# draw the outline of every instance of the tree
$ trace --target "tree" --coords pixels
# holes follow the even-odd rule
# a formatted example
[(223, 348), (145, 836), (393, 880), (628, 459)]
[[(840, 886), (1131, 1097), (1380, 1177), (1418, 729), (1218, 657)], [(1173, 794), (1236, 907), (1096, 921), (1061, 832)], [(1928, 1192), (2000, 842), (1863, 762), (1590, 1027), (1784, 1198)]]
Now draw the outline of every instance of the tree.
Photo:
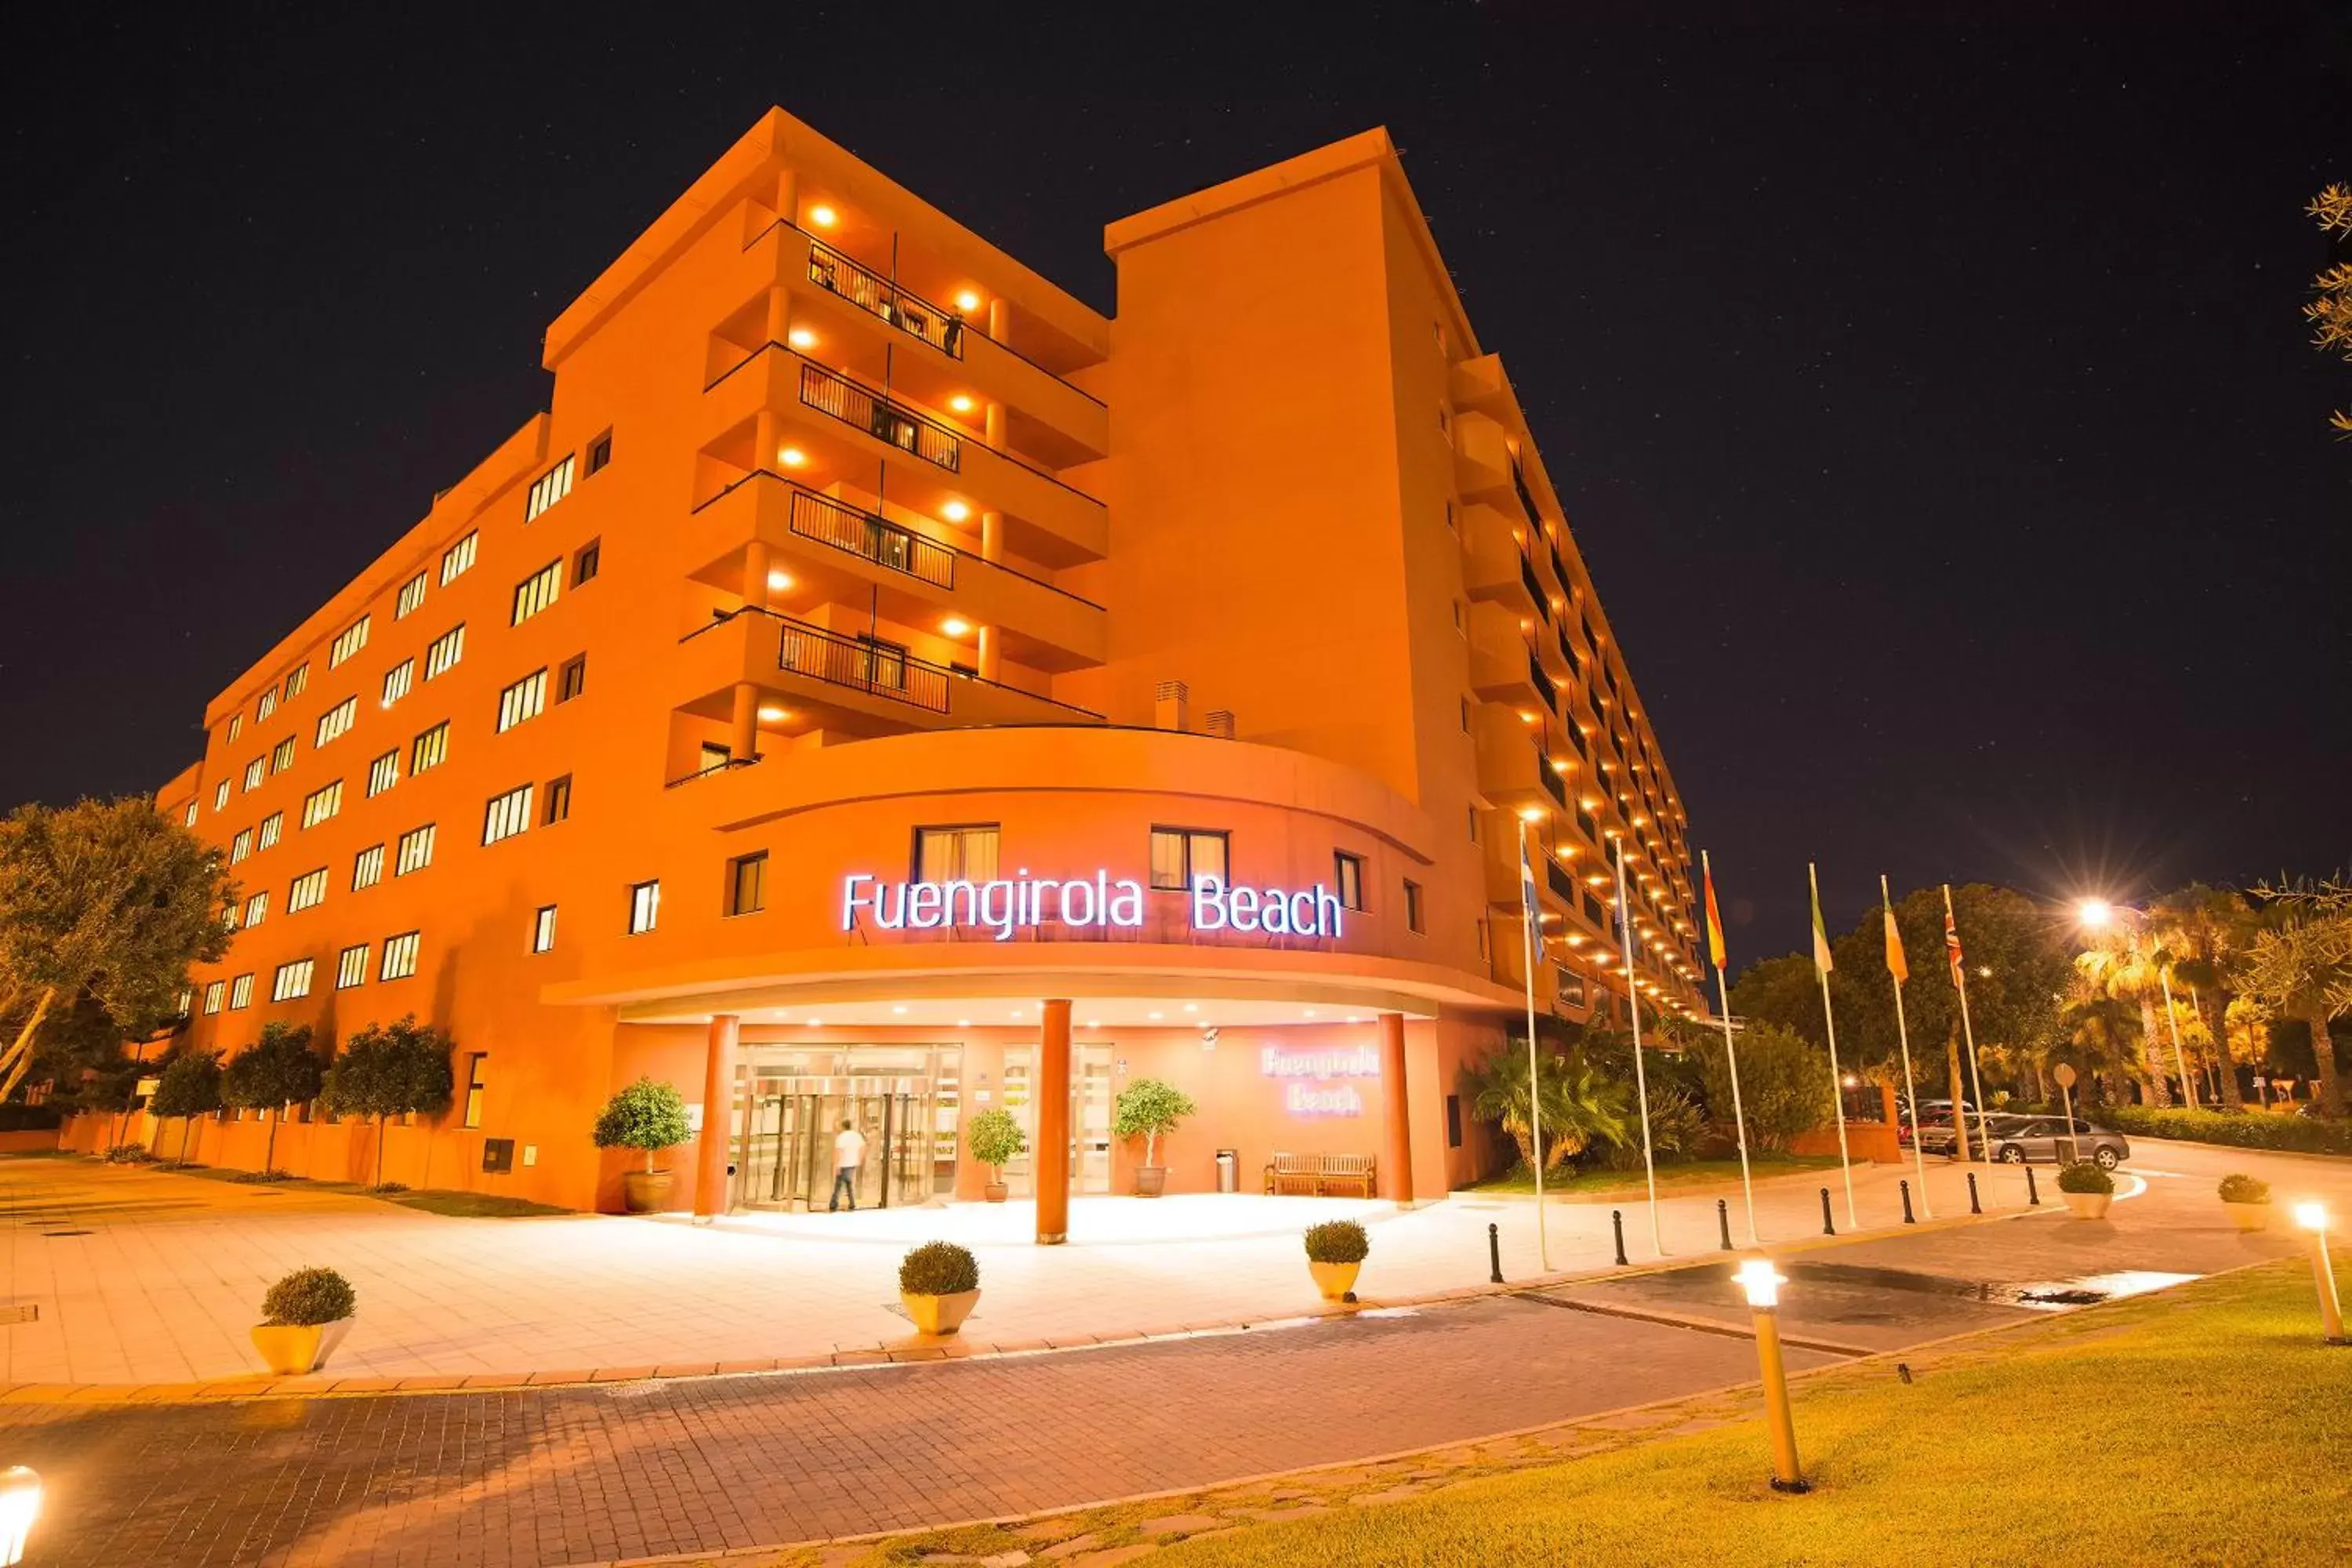
[(2242, 974), (2256, 928), (2253, 912), (2244, 899), (2233, 890), (2196, 883), (2155, 900), (2150, 911), (2164, 946), (2175, 955), (2174, 978), (2192, 987), (2194, 1004), (2205, 1020), (2220, 1068), (2218, 1089), (2223, 1109), (2233, 1113), (2244, 1107), (2226, 1023), (2229, 1007), (2242, 988)]
[(2057, 1052), (2092, 1084), (2101, 1087), (2110, 1102), (2124, 1103), (2120, 1079), (2137, 1065), (2142, 1028), (2137, 1010), (2118, 998), (2095, 991), (2068, 1003), (2061, 1016), (2069, 1042)]
[(1728, 994), (1731, 1015), (1751, 1026), (1770, 1026), (1818, 1044), (1825, 1044), (1820, 994), (1812, 959), (1801, 953), (1756, 961), (1744, 969)]
[[(1739, 1082), (1739, 1101), (1750, 1146), (1785, 1152), (1793, 1139), (1822, 1125), (1832, 1116), (1828, 1062), (1823, 1048), (1782, 1027), (1750, 1023), (1735, 1038)], [(1727, 1120), (1733, 1102), (1729, 1066), (1720, 1035), (1694, 1040), (1688, 1047), (1705, 1085), (1707, 1101), (1719, 1121)]]
[(390, 1025), (373, 1024), (352, 1036), (324, 1076), (321, 1100), (332, 1115), (373, 1118), (377, 1123), (375, 1184), (381, 1187), (384, 1126), (392, 1117), (414, 1114), (436, 1115), (449, 1107), (454, 1092), (450, 1038), (437, 1028), (418, 1025), (411, 1014)]
[[(176, 1054), (165, 1064), (148, 1106), (149, 1112), (160, 1118), (190, 1119), (216, 1112), (221, 1107), (222, 1068), (212, 1053), (190, 1050)], [(179, 1163), (185, 1164), (188, 1138), (184, 1131)]]
[[(2165, 976), (2171, 959), (2155, 937), (2142, 922), (2117, 921), (2095, 935), (2092, 946), (2076, 956), (2074, 963), (2083, 984), (2098, 994), (2136, 1005), (2140, 1014), (2140, 1044), (2142, 1068), (2154, 1105), (2171, 1105), (2171, 1071), (2185, 1071), (2185, 1062), (2176, 1061), (2168, 1055), (2168, 1041), (2158, 1029), (2158, 1007), (2165, 994)], [(2181, 1092), (2185, 1098), (2190, 1089), (2184, 1079)]]
[[(2313, 282), (2314, 299), (2303, 308), (2306, 318), (2315, 327), (2315, 347), (2352, 361), (2352, 262), (2337, 262), (2318, 275)], [(2352, 237), (2352, 187), (2336, 182), (2325, 187), (2305, 209), (2324, 232), (2338, 239)], [(2341, 436), (2352, 439), (2352, 411), (2339, 410), (2331, 415), (2331, 425)]]
[(287, 1105), (318, 1098), (323, 1084), (323, 1067), (311, 1046), (311, 1028), (274, 1020), (265, 1026), (257, 1041), (232, 1058), (223, 1071), (219, 1098), (230, 1108), (264, 1110), (268, 1121), (263, 1173), (273, 1172), (275, 1134)]
[(2352, 1013), (2352, 887), (2331, 882), (2316, 888), (2266, 888), (2257, 890), (2269, 897), (2263, 928), (2255, 933), (2248, 951), (2244, 974), (2245, 990), (2268, 1018), (2298, 1020), (2310, 1029), (2320, 1103), (2328, 1117), (2342, 1116), (2345, 1108), (2329, 1028), (2330, 1020)]
[(148, 1037), (179, 1014), (190, 963), (217, 960), (228, 950), (226, 918), (236, 892), (221, 853), (139, 797), (108, 803), (86, 800), (68, 808), (23, 805), (0, 822), (0, 1100), (24, 1080), (45, 1021), (87, 1002), (102, 1010), (120, 1040)]
[(1123, 1140), (1141, 1135), (1147, 1142), (1142, 1163), (1146, 1168), (1155, 1165), (1157, 1139), (1172, 1131), (1182, 1119), (1197, 1114), (1197, 1106), (1190, 1097), (1159, 1079), (1144, 1079), (1136, 1080), (1116, 1097), (1113, 1133)]
[(1537, 1091), (1530, 1094), (1528, 1049), (1524, 1037), (1507, 1043), (1465, 1078), (1472, 1095), (1472, 1115), (1500, 1126), (1517, 1146), (1523, 1168), (1535, 1169), (1533, 1112), (1539, 1098), (1544, 1168), (1552, 1169), (1582, 1152), (1591, 1142), (1621, 1140), (1627, 1135), (1630, 1099), (1628, 1088), (1602, 1078), (1591, 1065), (1558, 1052), (1539, 1051), (1537, 1057)]
[(597, 1148), (627, 1148), (644, 1152), (646, 1173), (653, 1173), (657, 1152), (688, 1142), (693, 1135), (685, 1103), (674, 1086), (643, 1076), (614, 1095), (599, 1115), (593, 1130), (593, 1141)]

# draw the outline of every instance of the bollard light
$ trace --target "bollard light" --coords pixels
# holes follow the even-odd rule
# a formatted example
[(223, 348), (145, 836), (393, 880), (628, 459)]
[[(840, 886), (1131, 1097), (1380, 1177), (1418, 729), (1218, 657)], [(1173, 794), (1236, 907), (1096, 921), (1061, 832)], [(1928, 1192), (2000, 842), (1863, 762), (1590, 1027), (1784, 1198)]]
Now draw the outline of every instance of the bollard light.
[(2296, 1203), (2294, 1213), (2296, 1225), (2310, 1234), (2315, 1287), (2319, 1305), (2325, 1342), (2336, 1345), (2348, 1343), (2345, 1333), (2340, 1303), (2326, 1244), (2327, 1214), (2324, 1205), (2315, 1200)]
[(1786, 1281), (1767, 1257), (1758, 1256), (1746, 1258), (1734, 1273), (1751, 1310), (1773, 1455), (1772, 1489), (1787, 1493), (1805, 1493), (1811, 1488), (1801, 1476), (1777, 1322), (1778, 1288)]
[(40, 1514), (44, 1486), (37, 1471), (23, 1466), (13, 1466), (0, 1472), (0, 1564), (14, 1565), (22, 1562), (27, 1537)]

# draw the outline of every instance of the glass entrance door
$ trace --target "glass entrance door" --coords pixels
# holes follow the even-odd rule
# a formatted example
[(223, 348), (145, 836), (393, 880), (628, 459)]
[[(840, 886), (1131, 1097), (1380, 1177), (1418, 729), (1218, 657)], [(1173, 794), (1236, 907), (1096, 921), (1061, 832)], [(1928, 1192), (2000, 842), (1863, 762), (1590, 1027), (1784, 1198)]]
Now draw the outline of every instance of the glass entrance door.
[(832, 1200), (835, 1178), (836, 1139), (845, 1127), (860, 1133), (866, 1145), (851, 1187), (858, 1207), (885, 1207), (927, 1202), (937, 1189), (937, 1119), (932, 1085), (928, 1079), (825, 1078), (753, 1072), (739, 1099), (735, 1155), (735, 1207), (794, 1210), (826, 1206)]
[(1074, 1190), (1081, 1194), (1108, 1194), (1111, 1187), (1114, 1046), (1089, 1042), (1076, 1046), (1073, 1077)]

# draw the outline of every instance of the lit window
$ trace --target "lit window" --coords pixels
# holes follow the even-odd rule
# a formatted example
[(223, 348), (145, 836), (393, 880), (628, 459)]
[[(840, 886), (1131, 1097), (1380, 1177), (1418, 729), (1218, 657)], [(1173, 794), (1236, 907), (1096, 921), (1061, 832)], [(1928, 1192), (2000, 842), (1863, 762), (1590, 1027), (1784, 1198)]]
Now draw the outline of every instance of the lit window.
[(478, 1129), (482, 1124), (483, 1104), (487, 1090), (486, 1066), (488, 1052), (469, 1053), (467, 1088), (463, 1102), (463, 1128)]
[(470, 532), (446, 551), (442, 556), (439, 573), (439, 583), (446, 586), (470, 568), (475, 563), (478, 541), (478, 532)]
[(403, 585), (399, 592), (395, 606), (395, 620), (403, 619), (421, 606), (427, 593), (428, 573), (421, 572)]
[(463, 657), (466, 626), (461, 623), (430, 644), (425, 651), (425, 676), (427, 681), (436, 678), (457, 665)]
[(184, 826), (194, 827), (197, 819), (199, 809), (199, 802), (192, 799), (184, 810)]
[(351, 697), (322, 714), (318, 722), (313, 747), (322, 747), (349, 731), (356, 718), (356, 697)]
[(547, 670), (541, 668), (504, 689), (500, 695), (497, 732), (502, 733), (520, 723), (537, 716), (544, 710), (547, 684)]
[(257, 850), (266, 850), (272, 847), (279, 841), (282, 832), (284, 816), (283, 812), (272, 812), (260, 822)]
[(380, 844), (361, 851), (355, 858), (352, 884), (352, 891), (360, 890), (375, 885), (382, 878), (385, 855), (384, 847)]
[(268, 912), (269, 892), (265, 889), (250, 895), (244, 905), (241, 924), (247, 930), (264, 922)]
[(222, 1010), (225, 995), (225, 982), (216, 980), (207, 984), (204, 988), (203, 998), (203, 1013), (208, 1016), (217, 1014)]
[(374, 759), (370, 765), (367, 780), (366, 795), (371, 798), (391, 789), (398, 781), (399, 751), (395, 749)]
[(271, 998), (274, 1003), (306, 997), (310, 990), (314, 961), (305, 958), (279, 965), (274, 973)]
[(517, 585), (513, 596), (510, 624), (518, 626), (548, 608), (557, 601), (562, 583), (562, 563), (551, 562)]
[(526, 784), (491, 799), (487, 805), (482, 842), (488, 845), (525, 831), (531, 826), (533, 786)]
[(549, 781), (545, 788), (541, 822), (542, 826), (553, 825), (568, 818), (572, 799), (572, 780), (569, 774)]
[(264, 722), (274, 713), (278, 702), (278, 690), (274, 685), (261, 693), (257, 702), (255, 719), (257, 723)]
[(539, 908), (535, 912), (533, 921), (530, 951), (536, 954), (552, 951), (555, 943), (557, 905), (549, 905)]
[(232, 840), (230, 861), (232, 866), (239, 863), (252, 852), (255, 835), (252, 827), (239, 831)]
[(306, 661), (289, 674), (283, 684), (283, 699), (289, 702), (306, 689), (310, 665)]
[(232, 744), (240, 737), (245, 719), (244, 712), (240, 711), (232, 715), (226, 729), (226, 742)]
[(341, 795), (341, 780), (337, 780), (307, 796), (304, 801), (301, 826), (307, 829), (337, 815), (340, 810)]
[(369, 638), (372, 616), (362, 616), (359, 620), (335, 637), (330, 648), (330, 669), (334, 668), (363, 649)]
[(351, 988), (363, 984), (366, 978), (370, 946), (366, 942), (342, 948), (338, 956), (336, 985), (337, 990)]
[(573, 658), (562, 666), (558, 674), (556, 701), (560, 704), (574, 700), (584, 693), (586, 658), (584, 654)]
[(404, 876), (427, 867), (431, 864), (436, 836), (436, 825), (429, 824), (402, 835), (396, 842), (394, 876)]
[(529, 523), (548, 509), (569, 494), (572, 489), (575, 458), (568, 454), (559, 464), (532, 483), (527, 496), (525, 522)]
[(278, 743), (272, 750), (270, 771), (273, 775), (285, 770), (292, 765), (296, 758), (297, 742), (294, 737), (289, 736)]
[(287, 909), (289, 914), (306, 910), (323, 901), (328, 889), (328, 870), (324, 868), (319, 868), (295, 879), (290, 886)]
[(230, 1010), (240, 1010), (248, 1006), (251, 1001), (254, 975), (250, 973), (234, 977), (230, 984), (228, 1006)]
[(594, 578), (598, 574), (601, 564), (601, 545), (599, 541), (593, 541), (574, 552), (572, 559), (571, 586), (576, 589)]
[(916, 828), (915, 880), (922, 881), (968, 880), (982, 884), (997, 879), (999, 826), (992, 824), (947, 826), (925, 826)]
[(378, 978), (382, 981), (391, 981), (413, 976), (416, 970), (420, 937), (418, 932), (412, 931), (387, 938), (384, 942)]
[(217, 812), (225, 809), (229, 797), (232, 781), (227, 779), (223, 779), (216, 784), (214, 800), (214, 809)]
[(248, 792), (259, 786), (267, 773), (267, 757), (257, 756), (248, 763), (244, 773), (243, 788)]
[(1225, 831), (1154, 826), (1150, 834), (1150, 886), (1157, 890), (1189, 890), (1199, 878), (1213, 878), (1222, 885), (1228, 877), (1229, 837)]
[(415, 670), (415, 662), (413, 658), (402, 661), (385, 673), (381, 694), (382, 706), (388, 708), (406, 695), (412, 689)]
[(658, 879), (634, 884), (630, 889), (630, 909), (628, 931), (631, 935), (654, 931), (657, 921), (660, 890)]
[(764, 906), (764, 880), (767, 855), (763, 850), (731, 859), (728, 862), (728, 895), (726, 913), (730, 917), (759, 912)]
[(1347, 910), (1360, 911), (1366, 909), (1364, 899), (1364, 881), (1365, 861), (1363, 857), (1343, 851), (1335, 851), (1335, 878), (1339, 903)]
[(446, 757), (448, 724), (446, 721), (415, 736), (412, 748), (410, 773), (413, 776), (420, 774), (441, 763)]

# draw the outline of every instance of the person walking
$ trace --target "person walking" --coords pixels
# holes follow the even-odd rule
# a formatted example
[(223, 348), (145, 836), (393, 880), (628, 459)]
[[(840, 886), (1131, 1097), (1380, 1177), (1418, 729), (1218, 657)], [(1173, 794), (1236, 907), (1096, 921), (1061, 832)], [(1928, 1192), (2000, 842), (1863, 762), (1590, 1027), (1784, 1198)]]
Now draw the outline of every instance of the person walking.
[(834, 1183), (827, 1212), (836, 1212), (845, 1199), (851, 1213), (856, 1210), (855, 1193), (856, 1177), (864, 1157), (867, 1141), (847, 1121), (843, 1121), (834, 1142)]

